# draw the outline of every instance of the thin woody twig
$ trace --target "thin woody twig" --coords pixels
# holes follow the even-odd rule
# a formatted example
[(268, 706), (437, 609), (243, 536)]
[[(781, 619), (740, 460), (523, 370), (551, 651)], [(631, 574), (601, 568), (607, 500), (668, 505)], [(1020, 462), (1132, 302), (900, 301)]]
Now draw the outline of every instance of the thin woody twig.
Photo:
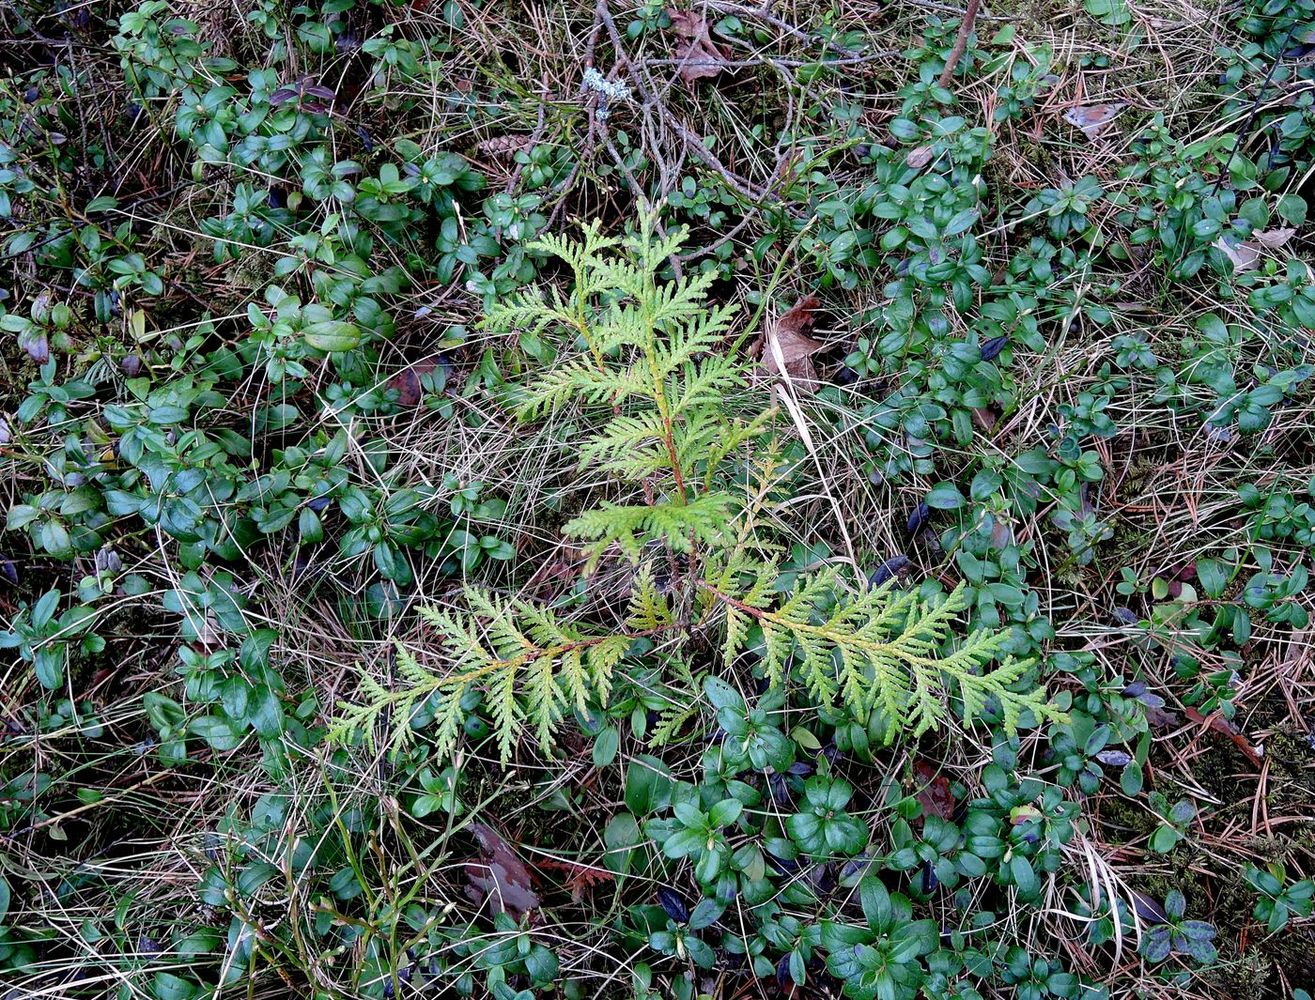
[(670, 128), (681, 138), (689, 152), (720, 175), (725, 182), (750, 202), (759, 203), (765, 199), (766, 191), (754, 190), (755, 186), (752, 181), (738, 176), (726, 167), (704, 144), (702, 140), (670, 113), (663, 103), (656, 98), (644, 77), (626, 51), (618, 30), (607, 6), (607, 0), (598, 0), (597, 9), (614, 48), (618, 64), (625, 71), (635, 88), (644, 99), (644, 104), (654, 110), (666, 126)]
[(952, 50), (948, 58), (944, 69), (937, 84), (942, 88), (947, 88), (952, 81), (955, 69), (966, 48), (968, 39), (973, 29), (980, 4), (980, 0), (970, 0), (965, 12)]

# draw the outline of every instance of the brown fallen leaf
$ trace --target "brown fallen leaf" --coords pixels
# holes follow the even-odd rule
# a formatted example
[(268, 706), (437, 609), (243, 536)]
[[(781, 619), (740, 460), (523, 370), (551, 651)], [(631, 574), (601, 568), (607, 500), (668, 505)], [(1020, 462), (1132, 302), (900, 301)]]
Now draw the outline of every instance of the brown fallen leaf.
[(421, 383), (423, 376), (432, 372), (442, 363), (440, 358), (435, 356), (418, 361), (394, 375), (387, 383), (388, 387), (397, 389), (399, 393), (399, 404), (404, 407), (413, 407), (419, 405), (424, 395), (424, 389)]
[(819, 380), (811, 359), (812, 355), (829, 346), (805, 335), (805, 331), (813, 327), (814, 312), (821, 302), (815, 295), (808, 295), (795, 304), (773, 324), (769, 325), (763, 338), (754, 345), (760, 351), (765, 368), (770, 372), (787, 375), (801, 388), (811, 391)]
[(1212, 244), (1220, 250), (1233, 264), (1235, 273), (1241, 273), (1252, 269), (1256, 266), (1266, 250), (1276, 250), (1282, 248), (1295, 234), (1295, 228), (1281, 228), (1261, 232), (1253, 233), (1249, 240), (1233, 244), (1222, 236)]
[(1276, 249), (1285, 245), (1295, 234), (1296, 229), (1288, 226), (1276, 229), (1253, 233), (1251, 239), (1269, 249)]
[(924, 145), (915, 148), (908, 153), (906, 157), (906, 165), (913, 169), (918, 170), (925, 166), (931, 161), (933, 152), (932, 147), (928, 145)]
[(1255, 267), (1261, 256), (1260, 250), (1254, 246), (1250, 246), (1245, 242), (1232, 245), (1225, 238), (1221, 237), (1212, 244), (1217, 248), (1232, 262), (1235, 273), (1242, 273)]
[(1179, 723), (1179, 718), (1177, 714), (1169, 710), (1156, 706), (1146, 706), (1145, 713), (1148, 724), (1154, 728), (1175, 728)]
[(687, 85), (692, 86), (695, 81), (718, 76), (725, 68), (727, 57), (724, 51), (711, 40), (709, 27), (706, 19), (701, 13), (668, 9), (667, 13), (671, 21), (671, 28), (679, 37), (673, 56), (680, 61), (678, 74)]
[(615, 876), (611, 871), (553, 859), (545, 859), (539, 862), (540, 867), (560, 870), (566, 873), (565, 886), (570, 892), (572, 899), (579, 902), (588, 891), (601, 884), (614, 881)]
[(994, 411), (988, 408), (978, 407), (974, 407), (971, 411), (973, 420), (976, 426), (985, 433), (989, 434), (994, 428), (997, 422), (998, 418)]
[(1212, 713), (1208, 716), (1203, 716), (1196, 708), (1188, 707), (1184, 713), (1189, 720), (1230, 739), (1254, 766), (1261, 767), (1263, 763), (1262, 754), (1241, 732), (1218, 711)]
[(925, 783), (915, 793), (915, 797), (922, 807), (925, 826), (926, 818), (934, 816), (944, 820), (953, 819), (955, 804), (949, 779), (930, 763), (922, 760), (915, 760), (914, 769), (919, 780)]
[(584, 560), (580, 552), (563, 539), (552, 553), (542, 556), (537, 562), (537, 567), (525, 587), (525, 592), (538, 602), (551, 603), (572, 588), (578, 580), (579, 572)]
[(532, 879), (530, 871), (501, 836), (488, 825), (479, 822), (470, 824), (470, 831), (479, 844), (481, 854), (479, 862), (465, 864), (465, 873), (469, 883), (465, 890), (467, 897), (480, 905), (487, 900), (493, 913), (506, 912), (518, 920), (539, 905), (539, 898), (531, 887)]
[(1095, 139), (1126, 106), (1126, 102), (1114, 102), (1109, 104), (1093, 105), (1083, 105), (1072, 107), (1064, 112), (1063, 119), (1070, 124), (1082, 130), (1089, 139)]

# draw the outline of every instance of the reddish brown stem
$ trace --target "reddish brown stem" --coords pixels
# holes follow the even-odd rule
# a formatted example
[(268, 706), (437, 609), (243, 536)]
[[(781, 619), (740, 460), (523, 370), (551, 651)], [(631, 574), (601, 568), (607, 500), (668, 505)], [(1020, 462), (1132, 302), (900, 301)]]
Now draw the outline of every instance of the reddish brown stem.
[(937, 84), (943, 88), (947, 88), (952, 81), (955, 69), (966, 48), (969, 35), (972, 32), (980, 4), (980, 0), (969, 0), (954, 46), (948, 58), (944, 69)]

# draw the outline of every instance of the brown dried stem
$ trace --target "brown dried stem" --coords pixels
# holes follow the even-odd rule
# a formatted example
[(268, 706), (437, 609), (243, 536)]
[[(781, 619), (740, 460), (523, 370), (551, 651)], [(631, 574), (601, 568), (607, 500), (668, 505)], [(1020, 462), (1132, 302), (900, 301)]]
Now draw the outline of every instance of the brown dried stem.
[(952, 81), (955, 69), (966, 48), (968, 38), (973, 29), (980, 4), (980, 0), (969, 0), (954, 45), (938, 82), (939, 87), (947, 88)]

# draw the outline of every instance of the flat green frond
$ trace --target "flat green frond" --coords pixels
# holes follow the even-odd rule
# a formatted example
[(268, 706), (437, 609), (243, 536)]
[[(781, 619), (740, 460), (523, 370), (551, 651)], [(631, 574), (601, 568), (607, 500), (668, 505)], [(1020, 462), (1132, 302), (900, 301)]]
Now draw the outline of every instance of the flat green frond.
[(666, 501), (651, 505), (619, 505), (607, 503), (572, 520), (564, 528), (567, 536), (589, 540), (588, 554), (594, 562), (609, 545), (616, 544), (627, 558), (636, 564), (647, 542), (657, 538), (676, 552), (688, 552), (694, 542), (712, 546), (717, 542), (730, 519), (734, 501), (728, 493), (706, 493), (685, 504)]
[(647, 305), (652, 323), (657, 329), (667, 331), (674, 325), (708, 314), (705, 298), (716, 277), (715, 272), (708, 271), (666, 283), (656, 288)]
[[(584, 250), (584, 246), (577, 242), (561, 234), (546, 232), (528, 244), (527, 248), (533, 252), (557, 257), (567, 263), (572, 264), (578, 260)], [(584, 231), (587, 239), (589, 230), (587, 226)]]
[(329, 731), (341, 742), (362, 734), (373, 746), (380, 730), (388, 730), (388, 746), (396, 751), (412, 739), (423, 708), (430, 719), (423, 727), (441, 757), (452, 754), (459, 740), (466, 715), (461, 703), (470, 691), (478, 691), (492, 721), (500, 759), (508, 760), (523, 727), (531, 728), (544, 751), (550, 753), (556, 728), (571, 710), (587, 711), (591, 702), (606, 703), (615, 670), (633, 641), (627, 634), (591, 635), (558, 618), (552, 609), (522, 600), (506, 601), (474, 587), (465, 589), (466, 614), (422, 606), (420, 613), (440, 635), (441, 668), (431, 668), (399, 644), (397, 656), (397, 682), (392, 688), (363, 673), (357, 702), (342, 702)]
[(627, 635), (611, 636), (588, 647), (584, 658), (587, 674), (582, 673), (580, 687), (573, 689), (576, 693), (575, 704), (582, 712), (586, 709), (584, 696), (590, 686), (600, 702), (606, 705), (610, 690), (611, 682), (616, 668), (634, 641)]
[[(680, 377), (671, 387), (672, 413), (679, 416), (692, 411), (711, 409), (725, 417), (723, 406), (725, 394), (743, 385), (743, 378), (738, 365), (724, 358), (708, 357), (697, 363), (686, 362), (671, 367), (680, 369)], [(663, 371), (664, 376), (670, 377), (672, 370)]]
[(706, 469), (705, 476), (709, 478), (722, 462), (739, 449), (760, 437), (771, 414), (764, 413), (748, 421), (736, 421), (723, 426), (714, 441), (710, 443), (708, 450), (700, 459), (700, 463)]
[(642, 316), (632, 308), (617, 304), (599, 315), (590, 329), (599, 351), (605, 355), (617, 354), (624, 357), (633, 356), (633, 347), (644, 339), (646, 330)]
[[(492, 673), (488, 679), (484, 701), (490, 713), (497, 739), (500, 759), (509, 760), (518, 731), (521, 714), (516, 696), (516, 667), (511, 663), (505, 663)], [(541, 722), (551, 714), (551, 706), (537, 705), (537, 713)]]
[(638, 233), (626, 235), (624, 244), (628, 252), (641, 268), (650, 273), (655, 273), (664, 266), (668, 258), (677, 253), (683, 246), (688, 237), (688, 228), (684, 226), (675, 227), (669, 230), (664, 236), (657, 233), (656, 216), (648, 212), (642, 212), (639, 218), (640, 225)]
[(668, 600), (664, 595), (660, 593), (655, 582), (651, 564), (644, 564), (635, 575), (631, 592), (627, 620), (627, 627), (634, 632), (652, 631), (671, 625), (673, 620)]
[(445, 681), (442, 675), (433, 673), (419, 663), (415, 656), (400, 642), (395, 647), (396, 672), (402, 684), (394, 689), (387, 688), (365, 671), (360, 674), (361, 699), (357, 703), (338, 702), (339, 714), (329, 726), (330, 737), (339, 741), (345, 741), (357, 735), (363, 735), (372, 747), (377, 747), (379, 729), (391, 728), (390, 746), (397, 749), (409, 742), (413, 736), (412, 722), (422, 702), (441, 689)]
[(701, 702), (700, 693), (707, 672), (701, 672), (696, 676), (686, 661), (676, 659), (670, 667), (675, 676), (675, 682), (669, 681), (657, 691), (669, 704), (659, 710), (659, 718), (649, 734), (650, 745), (657, 747), (664, 746), (675, 738), (688, 721), (697, 716)]
[(521, 628), (535, 648), (564, 647), (580, 640), (582, 636), (574, 629), (559, 620), (550, 608), (522, 600), (518, 600), (514, 604), (517, 618)]
[[(616, 417), (596, 436), (582, 445), (580, 452), (582, 464), (592, 464), (607, 465), (615, 462), (617, 470), (626, 470), (631, 464), (630, 459), (634, 459), (636, 451), (654, 444), (658, 445), (658, 459), (666, 455), (665, 440), (666, 427), (660, 413), (651, 410), (635, 414)], [(654, 471), (648, 461), (641, 464), (644, 474)], [(627, 478), (638, 478), (632, 475)]]
[(589, 405), (619, 405), (631, 396), (651, 394), (651, 381), (637, 368), (615, 368), (601, 369), (581, 359), (551, 370), (526, 387), (518, 415), (522, 419), (535, 419), (567, 402)]
[(760, 583), (755, 589), (755, 603), (723, 593), (727, 609), (727, 657), (734, 657), (748, 616), (756, 619), (764, 638), (763, 670), (771, 683), (783, 683), (788, 671), (798, 677), (812, 697), (824, 704), (843, 703), (860, 718), (877, 708), (887, 721), (887, 739), (901, 727), (917, 735), (940, 726), (948, 714), (948, 703), (955, 695), (960, 699), (965, 723), (981, 716), (989, 706), (999, 714), (1006, 732), (1015, 733), (1029, 711), (1037, 720), (1064, 718), (1034, 685), (1018, 692), (1031, 664), (1008, 660), (992, 668), (1007, 638), (1007, 633), (976, 632), (950, 653), (941, 652), (965, 601), (962, 585), (937, 607), (931, 607), (909, 594), (898, 594), (887, 587), (856, 594), (841, 589), (834, 574), (823, 570), (803, 582), (774, 610), (760, 609), (765, 590)]
[(575, 272), (577, 280), (598, 263), (601, 254), (620, 245), (620, 240), (603, 234), (601, 222), (593, 219), (581, 227), (581, 238), (573, 239), (563, 234), (545, 233), (526, 245), (533, 252), (557, 257), (569, 266)]
[(743, 650), (751, 620), (747, 615), (734, 608), (728, 606), (725, 611), (725, 635), (722, 652), (723, 660), (729, 668), (733, 668), (735, 662), (739, 654)]
[(430, 736), (434, 744), (434, 755), (441, 760), (450, 757), (455, 751), (462, 733), (465, 720), (465, 713), (462, 707), (461, 688), (445, 694), (435, 714)]
[(541, 329), (552, 320), (556, 310), (545, 301), (543, 290), (537, 287), (531, 287), (517, 292), (491, 307), (480, 322), (482, 327), (499, 332), (504, 332), (528, 325), (536, 329)]
[[(734, 317), (738, 312), (738, 304), (730, 303), (700, 310), (684, 318), (682, 322), (669, 324), (667, 349), (663, 352), (662, 370), (664, 375), (674, 370), (704, 352), (710, 352), (721, 345)], [(717, 356), (715, 360), (723, 364), (742, 378), (743, 360), (738, 358)]]

